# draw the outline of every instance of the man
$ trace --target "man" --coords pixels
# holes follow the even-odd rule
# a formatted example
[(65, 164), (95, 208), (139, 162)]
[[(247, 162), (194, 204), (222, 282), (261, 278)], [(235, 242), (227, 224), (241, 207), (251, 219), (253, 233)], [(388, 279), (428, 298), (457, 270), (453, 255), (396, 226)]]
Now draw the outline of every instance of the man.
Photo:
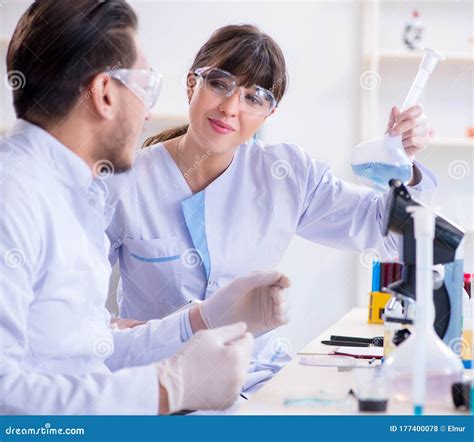
[[(253, 340), (250, 332), (259, 332), (286, 323), (284, 288), (290, 286), (287, 278), (276, 272), (257, 273), (235, 281), (202, 303), (201, 330), (183, 346), (182, 329), (188, 326), (183, 312), (128, 330), (111, 329), (105, 303), (110, 273), (108, 258), (109, 245), (104, 234), (107, 221), (104, 184), (100, 180), (104, 170), (122, 172), (131, 167), (139, 135), (159, 92), (160, 80), (151, 70), (136, 38), (137, 17), (125, 1), (67, 0), (42, 0), (32, 4), (19, 21), (8, 50), (7, 65), (18, 122), (0, 142), (0, 186), (1, 204), (0, 235), (0, 384), (2, 413), (37, 414), (150, 414), (175, 412), (180, 410), (227, 408), (237, 398), (247, 373)], [(205, 331), (207, 323), (223, 327)], [(17, 75), (23, 80), (19, 86), (13, 82)]]

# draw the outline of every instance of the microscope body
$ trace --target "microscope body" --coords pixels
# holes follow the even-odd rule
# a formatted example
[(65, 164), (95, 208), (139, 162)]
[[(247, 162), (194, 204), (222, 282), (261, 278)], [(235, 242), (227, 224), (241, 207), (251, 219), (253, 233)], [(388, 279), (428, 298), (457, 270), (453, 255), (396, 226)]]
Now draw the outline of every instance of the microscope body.
[[(452, 345), (460, 338), (462, 331), (462, 297), (463, 275), (463, 260), (459, 258), (464, 232), (441, 216), (437, 216), (436, 220), (433, 263), (434, 267), (433, 275), (435, 314), (435, 329), (438, 335), (447, 344), (456, 348), (461, 346)], [(413, 323), (416, 306), (416, 244), (414, 234), (414, 224), (410, 214), (405, 209), (411, 205), (422, 205), (412, 199), (404, 185), (398, 180), (390, 180), (391, 189), (387, 203), (387, 210), (385, 222), (385, 235), (390, 231), (402, 235), (403, 239), (403, 247), (402, 260), (404, 265), (401, 279), (389, 285), (385, 290), (393, 296), (387, 305), (385, 315), (388, 321), (397, 322), (407, 324)], [(402, 308), (395, 309), (396, 303), (401, 303)]]

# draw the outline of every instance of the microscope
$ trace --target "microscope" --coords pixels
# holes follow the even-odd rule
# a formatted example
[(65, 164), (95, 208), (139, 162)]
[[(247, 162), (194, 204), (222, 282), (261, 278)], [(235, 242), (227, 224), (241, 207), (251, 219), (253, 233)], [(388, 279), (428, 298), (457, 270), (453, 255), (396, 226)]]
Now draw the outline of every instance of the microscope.
[[(434, 266), (433, 277), (434, 288), (435, 322), (434, 326), (437, 334), (448, 345), (461, 336), (462, 330), (462, 298), (463, 276), (463, 260), (459, 258), (462, 251), (460, 245), (464, 236), (464, 231), (444, 218), (438, 215), (436, 219), (433, 249), (434, 254), (433, 261)], [(385, 320), (402, 324), (412, 324), (416, 307), (416, 250), (413, 218), (406, 210), (408, 206), (423, 205), (413, 199), (401, 181), (394, 179), (389, 181), (390, 189), (384, 223), (384, 231), (386, 236), (390, 231), (402, 236), (403, 251), (402, 255), (403, 267), (401, 279), (392, 283), (381, 290), (392, 295), (385, 308)]]

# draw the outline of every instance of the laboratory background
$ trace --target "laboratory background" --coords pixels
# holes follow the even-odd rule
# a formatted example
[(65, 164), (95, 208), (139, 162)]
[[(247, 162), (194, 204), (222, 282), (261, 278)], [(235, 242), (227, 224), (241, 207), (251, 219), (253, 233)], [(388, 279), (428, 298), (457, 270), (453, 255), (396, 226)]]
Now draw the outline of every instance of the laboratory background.
[[(288, 142), (298, 144), (314, 158), (329, 163), (336, 174), (345, 180), (357, 182), (350, 165), (350, 152), (361, 141), (384, 133), (392, 104), (400, 107), (416, 74), (421, 58), (421, 50), (410, 47), (415, 34), (415, 46), (434, 48), (445, 56), (431, 76), (420, 101), (431, 125), (431, 146), (417, 158), (435, 173), (439, 183), (433, 201), (438, 210), (465, 230), (465, 273), (474, 273), (474, 164), (474, 88), (474, 7), (472, 1), (285, 1), (241, 2), (159, 1), (130, 1), (138, 15), (140, 23), (139, 33), (144, 50), (156, 70), (164, 74), (163, 88), (152, 118), (146, 125), (142, 140), (166, 127), (174, 126), (187, 121), (186, 73), (198, 49), (218, 27), (233, 23), (254, 23), (277, 41), (285, 53), (290, 80), (288, 92), (280, 104), (275, 115), (268, 119), (258, 136), (265, 142)], [(278, 330), (282, 342), (292, 355), (353, 307), (367, 305), (371, 284), (372, 262), (378, 258), (376, 250), (367, 250), (362, 253), (349, 253), (316, 245), (296, 237), (278, 267), (291, 277), (292, 322)], [(0, 133), (4, 133), (15, 121), (11, 99), (11, 86), (6, 80), (5, 59), (8, 42), (18, 20), (30, 1), (0, 0)], [(116, 311), (115, 294), (117, 274), (112, 279), (108, 308)]]

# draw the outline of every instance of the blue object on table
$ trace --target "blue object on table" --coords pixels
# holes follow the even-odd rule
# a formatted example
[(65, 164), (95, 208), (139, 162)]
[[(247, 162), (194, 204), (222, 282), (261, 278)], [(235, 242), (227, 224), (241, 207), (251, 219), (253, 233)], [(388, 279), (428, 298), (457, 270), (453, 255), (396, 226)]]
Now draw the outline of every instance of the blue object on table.
[(381, 267), (381, 263), (377, 261), (373, 261), (372, 274), (372, 292), (376, 292), (380, 291), (380, 283)]

